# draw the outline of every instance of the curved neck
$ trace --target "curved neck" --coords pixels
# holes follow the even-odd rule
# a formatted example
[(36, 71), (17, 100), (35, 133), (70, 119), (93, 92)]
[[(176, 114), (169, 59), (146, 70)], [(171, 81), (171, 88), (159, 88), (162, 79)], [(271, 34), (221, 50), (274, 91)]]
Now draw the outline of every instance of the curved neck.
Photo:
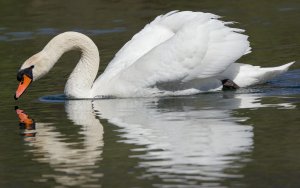
[(65, 32), (55, 37), (47, 44), (43, 50), (48, 56), (51, 60), (52, 65), (49, 65), (52, 67), (65, 52), (72, 50), (79, 50), (81, 53), (81, 57), (78, 63), (75, 68), (72, 72), (65, 86), (65, 93), (67, 97), (74, 98), (91, 98), (91, 89), (96, 76), (98, 71), (100, 60), (98, 49), (97, 47), (91, 39), (84, 35), (76, 32)]

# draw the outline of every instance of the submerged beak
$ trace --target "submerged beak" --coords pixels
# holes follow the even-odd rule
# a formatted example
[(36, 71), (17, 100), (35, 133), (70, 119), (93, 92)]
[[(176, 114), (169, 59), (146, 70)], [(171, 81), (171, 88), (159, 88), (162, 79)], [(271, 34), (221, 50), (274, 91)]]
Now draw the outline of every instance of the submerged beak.
[(32, 79), (28, 76), (25, 74), (24, 74), (22, 79), (19, 84), (18, 88), (17, 88), (15, 96), (14, 97), (16, 101), (24, 92), (28, 87), (32, 81)]

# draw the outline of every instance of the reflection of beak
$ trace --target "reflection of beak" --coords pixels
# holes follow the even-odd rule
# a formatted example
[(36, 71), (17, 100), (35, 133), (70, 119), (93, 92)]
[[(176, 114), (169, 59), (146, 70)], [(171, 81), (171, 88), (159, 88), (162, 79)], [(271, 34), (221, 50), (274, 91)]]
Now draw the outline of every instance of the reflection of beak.
[(14, 97), (16, 101), (24, 92), (30, 84), (32, 81), (32, 79), (28, 76), (25, 74), (24, 73), (22, 81), (19, 84), (18, 88), (17, 88), (15, 96)]
[(22, 123), (23, 123), (29, 126), (30, 125), (34, 123), (34, 121), (30, 118), (29, 117), (23, 110), (17, 108), (16, 111), (17, 114), (19, 118), (21, 124)]

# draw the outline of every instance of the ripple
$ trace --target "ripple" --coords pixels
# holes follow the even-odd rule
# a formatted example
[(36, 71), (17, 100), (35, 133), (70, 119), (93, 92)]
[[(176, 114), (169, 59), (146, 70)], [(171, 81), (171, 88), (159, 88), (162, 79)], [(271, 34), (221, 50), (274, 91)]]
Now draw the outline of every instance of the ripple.
[[(0, 28), (0, 41), (8, 41), (6, 42), (13, 41), (19, 41), (32, 39), (41, 36), (52, 36), (56, 35), (65, 31), (60, 29), (54, 28), (49, 28), (45, 27), (47, 28), (39, 28), (35, 30), (31, 31), (9, 31), (9, 29), (5, 28)], [(121, 27), (115, 27), (115, 28), (95, 29), (77, 29), (79, 28), (68, 29), (71, 31), (75, 31), (83, 33), (90, 36), (95, 36), (112, 33), (116, 33), (125, 32), (127, 28)]]

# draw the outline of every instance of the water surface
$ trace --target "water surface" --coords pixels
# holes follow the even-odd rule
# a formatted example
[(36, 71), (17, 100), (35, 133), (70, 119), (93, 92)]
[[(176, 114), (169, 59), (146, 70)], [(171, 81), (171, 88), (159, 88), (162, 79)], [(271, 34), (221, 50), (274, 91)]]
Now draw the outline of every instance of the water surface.
[[(219, 92), (183, 97), (89, 100), (65, 100), (61, 97), (66, 79), (78, 60), (80, 54), (72, 52), (66, 54), (46, 77), (32, 85), (20, 101), (14, 101), (13, 96), (17, 86), (16, 73), (22, 62), (30, 56), (39, 51), (55, 35), (63, 31), (72, 30), (82, 32), (90, 36), (99, 47), (101, 56), (101, 73), (115, 53), (130, 37), (158, 15), (175, 9), (211, 12), (223, 16), (223, 20), (240, 22), (234, 26), (246, 29), (254, 52), (239, 60), (244, 63), (265, 66), (275, 66), (299, 59), (300, 49), (299, 28), (300, 4), (296, 1), (205, 1), (95, 1), (84, 2), (80, 1), (56, 1), (45, 2), (33, 0), (20, 2), (0, 0), (0, 84), (1, 108), (0, 119), (1, 123), (0, 142), (0, 187), (7, 187), (299, 187), (300, 165), (299, 159), (300, 107), (300, 63), (293, 65), (292, 70), (266, 84), (230, 92)], [(19, 121), (14, 107), (17, 105), (34, 120), (36, 128), (35, 136), (21, 134), (23, 130), (19, 130)]]

